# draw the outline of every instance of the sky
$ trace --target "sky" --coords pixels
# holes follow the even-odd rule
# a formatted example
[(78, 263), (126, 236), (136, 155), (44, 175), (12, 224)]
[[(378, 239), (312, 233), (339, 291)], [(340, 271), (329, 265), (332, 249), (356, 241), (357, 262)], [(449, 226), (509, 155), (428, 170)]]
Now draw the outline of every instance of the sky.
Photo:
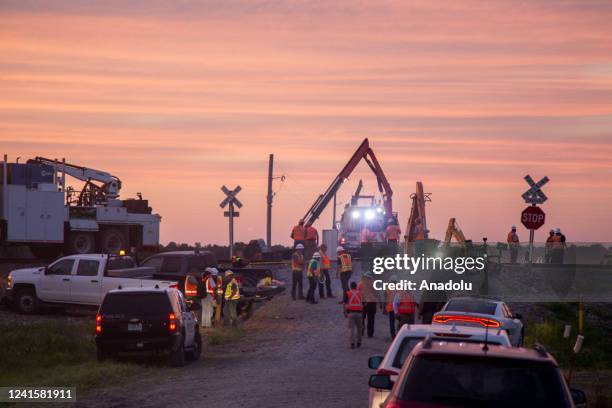
[[(456, 217), (466, 236), (476, 241), (485, 236), (491, 241), (504, 240), (511, 225), (518, 224), (521, 241), (529, 237), (519, 221), (526, 174), (552, 180), (543, 188), (549, 199), (542, 207), (547, 215), (546, 225), (536, 232), (536, 240), (544, 240), (549, 227), (561, 227), (569, 241), (612, 242), (612, 2), (591, 0), (519, 1), (296, 1), (226, 0), (212, 1), (53, 1), (3, 0), (0, 4), (0, 153), (25, 159), (40, 155), (110, 172), (123, 181), (122, 199), (141, 193), (162, 217), (161, 241), (227, 243), (228, 225), (219, 204), (225, 198), (219, 187), (243, 187), (238, 197), (244, 205), (236, 222), (236, 241), (265, 237), (268, 154), (275, 154), (275, 175), (286, 177), (274, 181), (273, 243), (288, 243), (291, 227), (327, 187), (363, 139), (367, 137), (394, 189), (394, 208), (404, 229), (416, 181), (422, 181), (432, 200), (426, 207), (430, 236), (442, 238), (450, 217)], [(361, 178), (367, 194), (377, 192), (375, 178), (362, 163), (337, 196), (339, 213)], [(316, 225), (320, 229), (331, 228), (332, 216), (328, 208)]]

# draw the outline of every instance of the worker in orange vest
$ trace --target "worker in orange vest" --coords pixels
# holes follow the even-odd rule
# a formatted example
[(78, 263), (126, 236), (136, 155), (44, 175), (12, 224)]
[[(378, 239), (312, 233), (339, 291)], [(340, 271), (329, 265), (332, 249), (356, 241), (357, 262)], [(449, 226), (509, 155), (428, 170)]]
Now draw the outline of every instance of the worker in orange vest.
[(303, 273), (305, 262), (305, 258), (303, 254), (304, 248), (304, 244), (297, 244), (295, 250), (295, 251), (292, 255), (291, 265), (292, 269), (292, 299), (295, 300), (297, 295), (299, 299), (304, 299), (303, 290)]
[(340, 278), (343, 291), (343, 299), (338, 303), (347, 303), (346, 294), (349, 290), (349, 281), (351, 277), (352, 273), (352, 259), (350, 254), (348, 254), (342, 246), (337, 246), (337, 255), (338, 259), (337, 264), (336, 278)]
[(350, 290), (345, 293), (345, 303), (344, 314), (348, 319), (349, 336), (351, 349), (357, 347), (361, 347), (363, 324), (362, 316), (363, 312), (363, 301), (361, 292), (357, 288), (357, 284), (354, 282), (350, 282)]
[(407, 291), (400, 291), (395, 294), (393, 305), (393, 309), (395, 316), (398, 321), (397, 331), (399, 331), (404, 324), (415, 324), (415, 313), (418, 305), (414, 301), (411, 293)]
[(317, 250), (319, 243), (319, 238), (318, 231), (312, 225), (310, 222), (306, 224), (305, 232), (304, 255), (306, 259), (310, 259)]
[(325, 298), (325, 290), (326, 288), (327, 297), (331, 298), (334, 297), (332, 293), (331, 284), (331, 280), (329, 271), (331, 267), (331, 262), (329, 257), (326, 252), (327, 252), (327, 246), (324, 244), (322, 244), (319, 249), (319, 253), (321, 257), (321, 273), (319, 281), (319, 295), (321, 299)]
[(304, 244), (306, 229), (304, 226), (304, 220), (299, 220), (299, 223), (293, 227), (290, 237), (294, 240), (294, 248), (299, 244), (305, 245)]
[(393, 219), (387, 226), (385, 231), (388, 243), (393, 243), (397, 244), (400, 236), (401, 234), (401, 230), (396, 220)]
[(510, 263), (516, 263), (518, 255), (519, 247), (519, 238), (516, 232), (516, 226), (512, 226), (510, 232), (508, 233), (507, 240), (510, 252)]
[[(397, 291), (388, 289), (385, 289), (385, 312), (387, 313), (389, 321), (389, 326), (391, 338), (393, 340), (396, 334), (396, 326), (395, 328), (396, 323), (395, 314), (393, 304), (395, 297)], [(397, 278), (394, 276), (389, 279), (389, 282), (393, 283), (397, 283)]]

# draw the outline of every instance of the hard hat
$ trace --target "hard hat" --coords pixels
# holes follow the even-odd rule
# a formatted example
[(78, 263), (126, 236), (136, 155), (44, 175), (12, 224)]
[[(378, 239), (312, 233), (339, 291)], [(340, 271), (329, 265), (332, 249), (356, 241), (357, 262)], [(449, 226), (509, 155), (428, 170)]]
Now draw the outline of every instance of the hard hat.
[(338, 246), (336, 250), (337, 252), (341, 252), (345, 250), (344, 249), (342, 246)]
[(304, 245), (302, 244), (297, 244), (295, 248), (298, 249), (304, 249)]
[(554, 229), (549, 229), (551, 230), (548, 232), (553, 233), (556, 231)]
[(511, 228), (512, 230), (516, 230), (516, 226), (513, 225)]
[(219, 272), (217, 268), (212, 267), (208, 267), (204, 270), (206, 271), (210, 273), (210, 274), (214, 276), (218, 275)]
[(229, 270), (227, 270), (226, 272), (225, 270), (225, 275), (226, 277), (229, 276), (233, 275), (233, 271)]
[(316, 253), (313, 253), (312, 257), (315, 258), (320, 258), (321, 256), (319, 252), (314, 252)]
[(560, 233), (560, 231), (561, 233), (560, 228), (555, 228), (554, 231), (556, 233)]

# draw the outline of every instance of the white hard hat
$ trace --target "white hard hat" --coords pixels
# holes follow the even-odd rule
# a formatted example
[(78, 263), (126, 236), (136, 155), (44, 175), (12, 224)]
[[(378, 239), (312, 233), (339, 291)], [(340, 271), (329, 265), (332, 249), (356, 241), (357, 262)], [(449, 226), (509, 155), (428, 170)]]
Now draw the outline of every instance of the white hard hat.
[(320, 258), (321, 256), (319, 252), (314, 252), (316, 253), (313, 253), (312, 257), (315, 258)]
[(210, 273), (210, 274), (214, 276), (218, 275), (219, 272), (217, 268), (213, 267), (207, 267), (205, 270)]
[(304, 245), (302, 244), (297, 244), (295, 248), (298, 249), (304, 249)]
[(514, 224), (511, 228), (512, 230), (516, 230), (516, 226)]
[(225, 273), (226, 278), (228, 276), (229, 276), (233, 275), (233, 271), (229, 270), (226, 270)]
[(554, 231), (556, 233), (560, 233), (560, 231), (561, 233), (560, 228), (555, 228)]
[(338, 252), (344, 251), (344, 248), (342, 246), (338, 246), (336, 250)]

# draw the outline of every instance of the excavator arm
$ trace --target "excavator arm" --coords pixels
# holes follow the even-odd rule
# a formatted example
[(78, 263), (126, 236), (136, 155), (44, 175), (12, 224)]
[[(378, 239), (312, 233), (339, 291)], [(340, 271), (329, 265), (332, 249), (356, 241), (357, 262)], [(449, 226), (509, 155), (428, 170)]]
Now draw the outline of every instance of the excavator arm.
[(314, 223), (319, 217), (341, 186), (348, 178), (363, 158), (376, 176), (379, 189), (383, 197), (385, 211), (388, 216), (392, 216), (392, 198), (393, 192), (389, 183), (372, 149), (370, 148), (368, 139), (366, 137), (361, 144), (341, 171), (332, 182), (325, 192), (319, 196), (307, 212), (302, 219), (307, 223)]
[(416, 183), (416, 192), (411, 195), (412, 203), (411, 211), (405, 233), (405, 238), (407, 242), (412, 242), (417, 239), (415, 231), (417, 230), (417, 224), (420, 224), (418, 228), (422, 230), (423, 234), (422, 239), (427, 239), (428, 235), (427, 222), (425, 210), (425, 203), (430, 200), (431, 202), (430, 193), (424, 193), (423, 185), (420, 181)]

